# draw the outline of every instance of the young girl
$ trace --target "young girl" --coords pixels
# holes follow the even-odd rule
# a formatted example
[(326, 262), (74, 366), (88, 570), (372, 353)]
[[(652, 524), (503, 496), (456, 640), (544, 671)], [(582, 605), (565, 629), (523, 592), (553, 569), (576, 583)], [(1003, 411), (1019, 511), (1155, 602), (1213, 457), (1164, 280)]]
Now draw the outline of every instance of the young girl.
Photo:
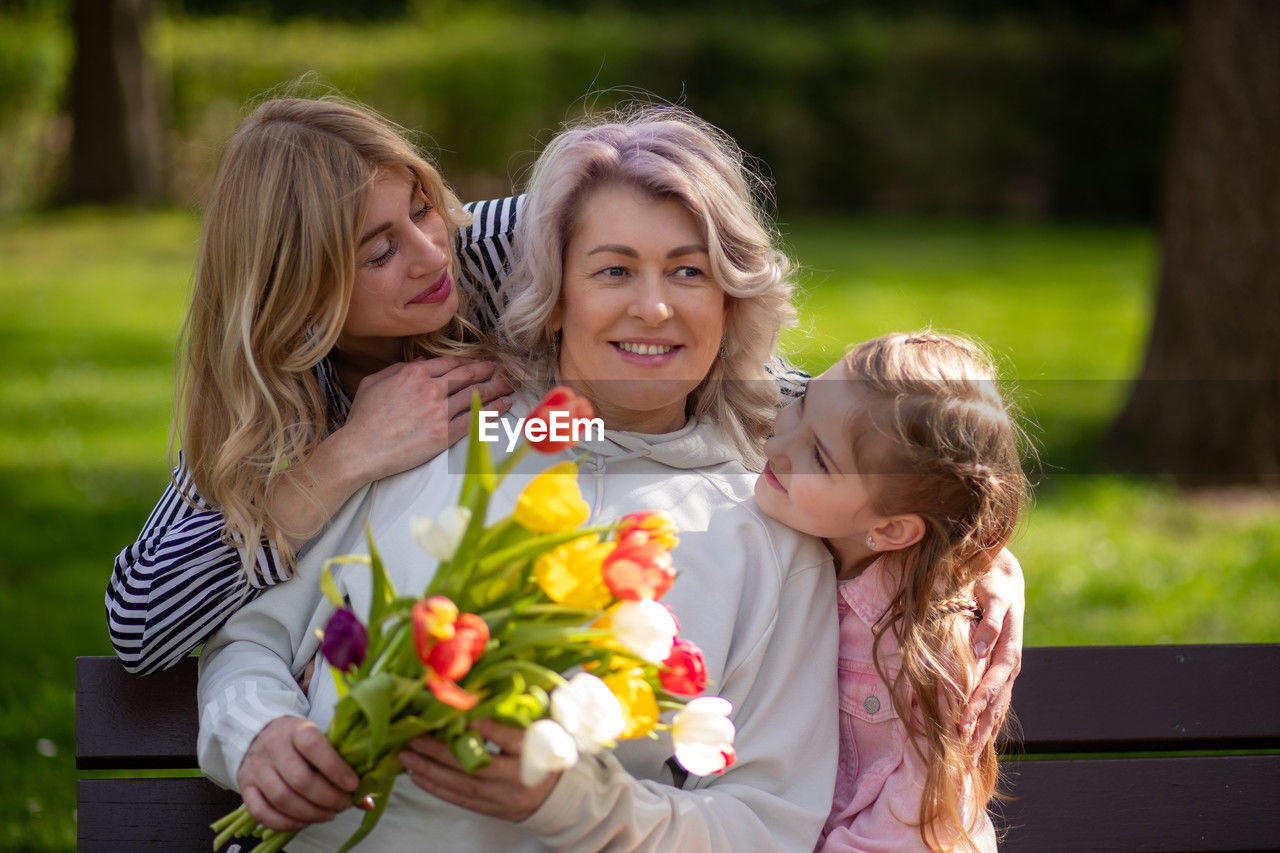
[(974, 344), (960, 338), (927, 332), (892, 335), (863, 343), (808, 386), (806, 396), (781, 412), (766, 450), (769, 461), (754, 490), (764, 513), (827, 542), (838, 572), (840, 755), (834, 801), (819, 846), (823, 851), (995, 850), (995, 832), (984, 807), (993, 794), (997, 773), (993, 736), (977, 746), (977, 761), (958, 732), (957, 719), (982, 671), (968, 644), (976, 610), (970, 592), (988, 554), (1009, 538), (1027, 493), (1018, 453), (1018, 432), (998, 393), (993, 367)]

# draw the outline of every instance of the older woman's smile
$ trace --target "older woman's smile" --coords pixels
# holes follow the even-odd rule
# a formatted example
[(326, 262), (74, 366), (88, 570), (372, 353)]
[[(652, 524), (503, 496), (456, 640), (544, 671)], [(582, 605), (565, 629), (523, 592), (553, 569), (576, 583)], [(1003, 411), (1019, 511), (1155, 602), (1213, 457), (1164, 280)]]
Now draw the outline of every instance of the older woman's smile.
[(711, 273), (705, 235), (698, 221), (679, 200), (656, 197), (625, 183), (607, 183), (592, 190), (581, 206), (565, 252), (560, 302), (552, 319), (560, 335), (559, 367), (562, 379), (590, 398), (609, 428), (653, 433), (670, 432), (686, 423), (686, 398), (710, 373), (726, 330), (726, 296)]
[(640, 341), (615, 341), (614, 345), (619, 349), (624, 358), (633, 363), (656, 366), (664, 365), (671, 360), (681, 347), (677, 344), (665, 343), (656, 343)]

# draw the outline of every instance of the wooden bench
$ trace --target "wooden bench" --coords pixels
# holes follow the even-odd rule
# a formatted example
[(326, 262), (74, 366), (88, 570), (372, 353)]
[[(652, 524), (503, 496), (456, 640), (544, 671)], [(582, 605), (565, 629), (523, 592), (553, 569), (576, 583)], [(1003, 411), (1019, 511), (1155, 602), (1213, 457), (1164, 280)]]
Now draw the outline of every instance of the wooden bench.
[[(1027, 648), (1013, 703), (1022, 734), (1005, 745), (1007, 789), (1014, 799), (1002, 805), (1000, 821), (1008, 832), (1002, 851), (1191, 851), (1280, 849), (1280, 646), (1276, 645), (1231, 645)], [(77, 767), (88, 770), (195, 767), (195, 659), (165, 673), (141, 678), (128, 675), (113, 657), (84, 657), (77, 660)], [(79, 851), (209, 851), (212, 839), (208, 823), (238, 805), (238, 797), (199, 778), (83, 778), (78, 783)]]

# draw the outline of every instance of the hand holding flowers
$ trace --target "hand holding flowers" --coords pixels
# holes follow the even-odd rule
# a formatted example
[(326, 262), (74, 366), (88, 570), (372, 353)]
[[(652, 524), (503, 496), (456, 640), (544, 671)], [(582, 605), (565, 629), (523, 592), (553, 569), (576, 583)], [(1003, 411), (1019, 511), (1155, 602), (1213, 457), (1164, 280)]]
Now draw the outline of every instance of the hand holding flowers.
[[(511, 515), (485, 526), (490, 497), (528, 446), (510, 455), (496, 468), (477, 436), (475, 414), (460, 504), (435, 519), (414, 519), (411, 532), (422, 548), (441, 562), (422, 598), (404, 597), (393, 588), (371, 537), (368, 556), (338, 556), (326, 564), (321, 587), (336, 609), (323, 631), (321, 647), (340, 695), (327, 733), (297, 717), (273, 721), (258, 737), (283, 760), (266, 767), (252, 746), (238, 777), (248, 806), (266, 784), (284, 788), (293, 817), (256, 808), (268, 830), (242, 807), (215, 824), (215, 850), (229, 838), (253, 834), (263, 838), (257, 853), (281, 849), (303, 822), (329, 819), (347, 804), (372, 802), (372, 808), (343, 850), (351, 849), (375, 827), (399, 772), (408, 768), (415, 783), (451, 803), (515, 821), (536, 811), (558, 779), (581, 755), (612, 747), (618, 739), (671, 732), (677, 760), (696, 774), (722, 771), (734, 761), (729, 703), (682, 707), (706, 686), (706, 669), (696, 645), (678, 638), (677, 620), (659, 600), (676, 578), (670, 551), (677, 545), (676, 530), (662, 513), (633, 513), (613, 524), (582, 528), (590, 513), (577, 488), (575, 464), (563, 461), (538, 476), (523, 490)], [(370, 612), (363, 621), (347, 607), (329, 570), (332, 564), (367, 565), (373, 579)], [(531, 414), (548, 418), (554, 409), (589, 418), (589, 403), (558, 387)], [(542, 440), (532, 449), (558, 453), (564, 445)], [(660, 715), (678, 711), (669, 725)]]

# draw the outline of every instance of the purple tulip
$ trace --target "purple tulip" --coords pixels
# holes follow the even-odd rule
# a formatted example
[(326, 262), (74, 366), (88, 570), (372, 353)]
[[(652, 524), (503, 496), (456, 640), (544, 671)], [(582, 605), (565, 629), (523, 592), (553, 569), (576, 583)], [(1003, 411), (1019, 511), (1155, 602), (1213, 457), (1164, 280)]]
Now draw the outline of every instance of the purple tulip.
[(347, 671), (353, 667), (358, 667), (364, 660), (368, 646), (368, 633), (354, 612), (346, 608), (342, 608), (335, 611), (325, 626), (320, 650), (326, 659), (340, 671)]

